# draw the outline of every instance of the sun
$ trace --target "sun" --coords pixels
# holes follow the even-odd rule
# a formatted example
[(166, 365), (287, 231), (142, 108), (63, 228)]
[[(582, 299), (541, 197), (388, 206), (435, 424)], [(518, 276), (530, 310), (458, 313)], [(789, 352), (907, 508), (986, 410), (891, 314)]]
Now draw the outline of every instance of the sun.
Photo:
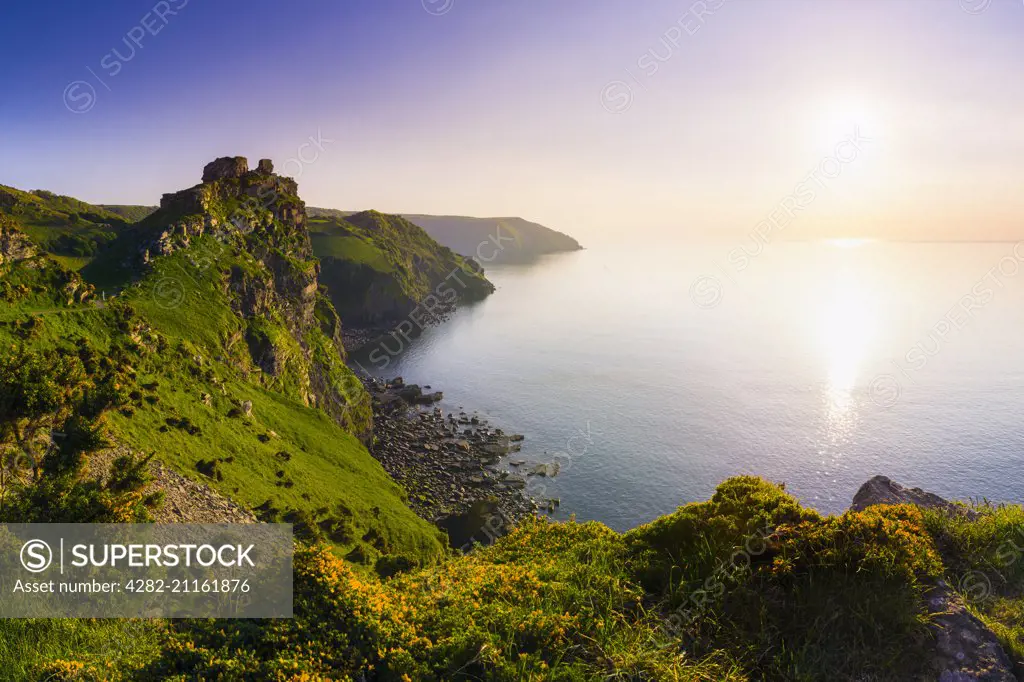
[(826, 97), (815, 104), (810, 113), (811, 124), (814, 135), (816, 146), (833, 149), (838, 143), (855, 135), (870, 138), (880, 137), (883, 133), (883, 105), (877, 100), (862, 94), (844, 93)]

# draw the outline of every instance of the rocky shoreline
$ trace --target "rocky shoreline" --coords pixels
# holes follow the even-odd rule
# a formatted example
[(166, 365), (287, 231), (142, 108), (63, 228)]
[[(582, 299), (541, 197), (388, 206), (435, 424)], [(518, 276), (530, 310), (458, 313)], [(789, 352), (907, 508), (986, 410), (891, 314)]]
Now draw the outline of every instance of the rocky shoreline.
[[(555, 465), (539, 464), (528, 468), (525, 459), (516, 458), (525, 436), (505, 433), (478, 415), (445, 411), (435, 405), (444, 398), (441, 392), (429, 392), (431, 387), (406, 384), (400, 377), (388, 382), (362, 375), (363, 382), (373, 401), (374, 437), (370, 452), (409, 494), (408, 505), (416, 514), (446, 530), (454, 547), (470, 546), (474, 543), (489, 544), (523, 517), (557, 509), (558, 500), (533, 500), (526, 492), (529, 476), (557, 475)], [(498, 468), (502, 463), (522, 472), (516, 473)]]
[(473, 302), (440, 300), (429, 311), (421, 305), (416, 307), (406, 316), (402, 318), (387, 320), (375, 325), (344, 326), (342, 330), (342, 338), (344, 346), (349, 355), (367, 356), (371, 362), (375, 362), (372, 351), (376, 347), (379, 353), (384, 353), (383, 357), (389, 357), (394, 354), (393, 348), (397, 346), (402, 347), (421, 334), (426, 328), (444, 323), (458, 310), (459, 305), (465, 306)]

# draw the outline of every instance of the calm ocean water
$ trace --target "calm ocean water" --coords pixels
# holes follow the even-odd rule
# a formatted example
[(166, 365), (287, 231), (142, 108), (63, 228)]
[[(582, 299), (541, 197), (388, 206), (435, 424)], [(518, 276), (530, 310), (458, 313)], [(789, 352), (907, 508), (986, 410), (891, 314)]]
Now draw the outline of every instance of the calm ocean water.
[(555, 479), (532, 478), (529, 490), (536, 496), (561, 499), (560, 518), (572, 513), (623, 530), (709, 496), (720, 481), (736, 474), (754, 474), (780, 482), (807, 504), (827, 513), (845, 510), (859, 485), (877, 473), (954, 498), (1024, 502), (1024, 247), (1008, 243), (966, 244), (809, 243), (770, 244), (759, 251), (749, 243), (647, 245), (641, 250), (602, 248), (550, 257), (532, 266), (487, 268), (498, 293), (427, 332), (392, 357), (363, 365), (377, 374), (430, 385), (446, 394), (444, 408), (479, 412), (499, 428), (527, 435), (520, 458), (533, 462), (560, 462), (561, 471)]

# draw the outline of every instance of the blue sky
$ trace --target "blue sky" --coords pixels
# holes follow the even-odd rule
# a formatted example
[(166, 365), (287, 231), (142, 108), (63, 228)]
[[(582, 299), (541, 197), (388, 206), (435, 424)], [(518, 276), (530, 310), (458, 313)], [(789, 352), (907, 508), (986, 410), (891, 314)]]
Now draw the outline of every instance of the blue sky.
[(296, 176), (308, 204), (341, 208), (528, 217), (587, 238), (620, 234), (741, 233), (762, 221), (856, 128), (872, 140), (837, 176), (819, 184), (813, 204), (794, 221), (793, 235), (1022, 237), (1024, 132), (1024, 2), (1017, 0), (733, 0), (626, 2), (622, 0), (294, 0), (200, 0), (65, 2), (36, 1), (7, 7), (0, 38), (8, 73), (0, 106), (0, 183), (28, 189), (44, 188), (100, 203), (157, 203), (161, 194), (197, 183), (204, 163), (219, 155), (271, 156), (282, 171)]

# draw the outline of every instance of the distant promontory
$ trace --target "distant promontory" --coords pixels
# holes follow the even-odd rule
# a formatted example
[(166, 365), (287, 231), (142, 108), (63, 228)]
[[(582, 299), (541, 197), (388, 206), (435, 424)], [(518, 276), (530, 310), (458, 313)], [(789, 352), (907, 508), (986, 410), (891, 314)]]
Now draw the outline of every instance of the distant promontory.
[[(502, 263), (530, 263), (545, 255), (583, 250), (577, 239), (537, 223), (516, 217), (481, 218), (462, 216), (444, 216), (421, 214), (400, 214), (403, 218), (425, 230), (435, 241), (461, 255), (470, 257), (485, 266)], [(140, 220), (153, 211), (156, 207), (106, 205), (102, 207), (131, 221)], [(343, 219), (359, 212), (355, 211), (308, 207), (307, 212), (311, 218), (325, 217)]]
[[(420, 214), (402, 214), (403, 218), (421, 227), (439, 243), (462, 255), (470, 257), (484, 265), (499, 263), (526, 263), (534, 261), (543, 255), (581, 250), (582, 246), (572, 237), (539, 224), (515, 217), (493, 218), (481, 218), (461, 216), (443, 216)], [(353, 212), (310, 207), (308, 211), (311, 217), (326, 216), (344, 218)]]

